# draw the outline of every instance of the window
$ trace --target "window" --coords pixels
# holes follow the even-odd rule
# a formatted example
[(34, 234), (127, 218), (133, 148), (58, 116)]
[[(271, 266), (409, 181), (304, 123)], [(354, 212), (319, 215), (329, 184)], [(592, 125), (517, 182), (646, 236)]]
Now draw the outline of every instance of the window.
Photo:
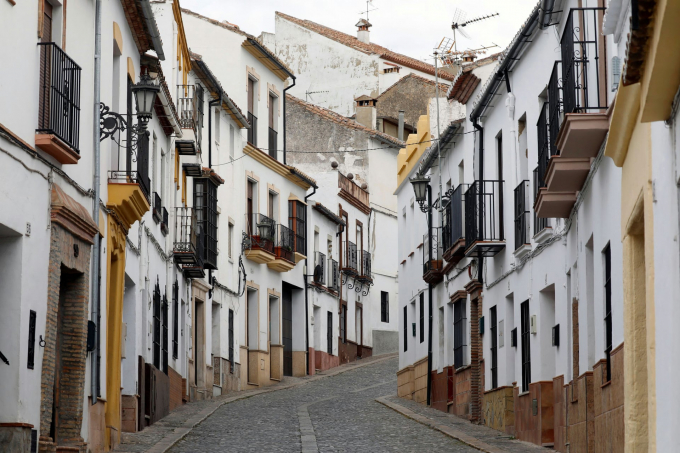
[(159, 282), (157, 277), (157, 283), (156, 283), (153, 295), (153, 364), (159, 371), (161, 368), (161, 295)]
[(490, 326), (489, 330), (491, 337), (491, 371), (492, 389), (498, 388), (497, 369), (497, 315), (496, 306), (490, 308)]
[(529, 301), (527, 300), (521, 304), (521, 338), (522, 344), (521, 348), (522, 362), (522, 392), (526, 392), (529, 391), (529, 385), (531, 381), (530, 345)]
[(403, 340), (404, 352), (408, 351), (407, 350), (408, 344), (408, 325), (407, 308), (408, 307), (404, 306), (403, 311)]
[(381, 291), (381, 322), (385, 323), (389, 323), (389, 293), (384, 291)]
[(233, 236), (234, 224), (230, 222), (229, 221), (228, 228), (228, 256), (230, 259), (233, 258)]
[(278, 108), (277, 107), (277, 97), (270, 93), (268, 99), (269, 106), (268, 119), (268, 149), (269, 155), (275, 159), (279, 156), (277, 154), (278, 144), (278, 134), (276, 130), (276, 121)]
[(217, 269), (217, 227), (218, 223), (217, 214), (217, 186), (210, 178), (194, 178), (194, 206), (199, 234), (203, 234), (203, 245), (204, 269)]
[(220, 110), (216, 108), (215, 111), (214, 129), (215, 131), (215, 140), (216, 144), (220, 144), (220, 131), (221, 127), (220, 116)]
[(253, 80), (252, 78), (248, 77), (247, 87), (248, 91), (247, 96), (248, 120), (251, 126), (248, 130), (248, 142), (252, 144), (253, 146), (257, 147), (257, 120), (255, 108), (256, 108), (254, 96), (256, 88), (257, 81)]
[(454, 308), (454, 368), (459, 368), (465, 366), (466, 354), (466, 326), (467, 322), (466, 315), (466, 300), (464, 299), (455, 303)]
[(420, 294), (420, 306), (419, 304), (420, 310), (420, 343), (424, 343), (425, 333), (425, 319), (424, 298), (424, 294), (422, 291)]
[(178, 348), (179, 326), (179, 285), (177, 279), (173, 285), (173, 292), (172, 296), (173, 308), (173, 357), (175, 360), (178, 359)]
[(360, 221), (356, 220), (356, 238), (357, 254), (358, 266), (357, 270), (359, 271), (360, 275), (363, 275), (363, 226)]
[(234, 367), (234, 311), (231, 309), (229, 309), (228, 327), (229, 333), (229, 353), (230, 371), (233, 375)]
[(333, 348), (332, 347), (332, 336), (333, 316), (331, 311), (327, 311), (327, 354), (332, 355)]
[(168, 374), (168, 310), (169, 309), (168, 304), (167, 295), (163, 293), (162, 300), (162, 308), (161, 306), (162, 320), (161, 318), (162, 325), (161, 329), (162, 335), (162, 369), (163, 373)]
[(267, 216), (272, 220), (276, 220), (277, 206), (277, 194), (269, 190), (268, 195), (268, 212)]
[(346, 305), (342, 303), (341, 307), (340, 324), (340, 334), (341, 340), (343, 344), (346, 343), (346, 314), (347, 316), (346, 309)]
[(289, 227), (293, 232), (295, 236), (295, 251), (303, 255), (307, 256), (306, 245), (306, 206), (302, 201), (296, 200), (289, 200)]
[(157, 146), (157, 137), (154, 131), (152, 134), (152, 167), (150, 171), (151, 180), (152, 188), (152, 192), (158, 192), (158, 187), (156, 181), (156, 176), (158, 172)]
[(611, 293), (611, 249), (609, 243), (603, 251), (605, 268), (605, 279), (604, 283), (605, 295), (605, 315), (604, 319), (605, 323), (605, 341), (606, 373), (606, 381), (611, 381), (611, 362), (612, 340), (612, 316), (611, 312), (612, 308)]
[(204, 92), (202, 86), (197, 84), (195, 87), (195, 91), (197, 112), (197, 116), (196, 135), (197, 133), (196, 141), (200, 150), (201, 146), (203, 126), (204, 106)]
[(248, 180), (247, 185), (247, 203), (246, 207), (247, 221), (247, 234), (252, 235), (254, 231), (253, 228), (253, 224), (256, 223), (256, 219), (254, 218), (254, 214), (256, 214), (256, 201), (255, 197), (256, 191), (255, 182)]

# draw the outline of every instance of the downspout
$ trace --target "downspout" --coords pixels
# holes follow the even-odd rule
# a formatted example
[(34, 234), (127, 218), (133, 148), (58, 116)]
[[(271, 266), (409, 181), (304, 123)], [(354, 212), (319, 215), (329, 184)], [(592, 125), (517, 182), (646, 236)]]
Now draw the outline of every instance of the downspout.
[[(484, 170), (484, 132), (483, 127), (478, 124), (478, 118), (473, 118), (473, 127), (479, 132), (479, 154), (478, 158), (479, 166), (479, 182), (480, 186), (478, 192), (478, 220), (480, 227), (484, 224), (484, 217), (483, 219), (484, 212), (481, 208), (483, 205), (483, 192)], [(478, 247), (477, 268), (477, 279), (483, 286), (483, 257), (481, 249)]]
[[(307, 272), (308, 268), (308, 258), (309, 250), (308, 243), (309, 239), (307, 234), (305, 234), (306, 246), (307, 251), (305, 259), (305, 271), (303, 272), (304, 282), (305, 304), (305, 327), (306, 359), (306, 373), (309, 374), (309, 324), (308, 301), (308, 285), (307, 280), (308, 276)], [(312, 186), (313, 190), (311, 193), (305, 196), (305, 219), (308, 219), (307, 212), (307, 200), (316, 193), (317, 186)], [(285, 146), (284, 148), (284, 157), (285, 155)], [(304, 226), (307, 227), (307, 222)], [(284, 123), (285, 121), (285, 115), (284, 117)], [(284, 135), (285, 133), (285, 127), (284, 129)]]
[[(427, 405), (430, 406), (431, 402), (431, 385), (432, 377), (431, 379), (432, 363), (432, 322), (433, 318), (432, 313), (432, 292), (433, 286), (431, 282), (428, 285), (428, 357), (427, 380)], [(431, 186), (427, 185), (428, 195), (428, 206), (430, 207), (428, 215), (428, 226), (429, 258), (431, 261), (432, 247), (433, 246), (432, 239), (432, 205)]]
[(100, 331), (99, 327), (100, 321), (99, 303), (100, 281), (99, 275), (100, 271), (100, 246), (99, 223), (100, 177), (100, 90), (101, 64), (101, 0), (96, 0), (95, 7), (95, 44), (94, 67), (94, 94), (93, 105), (94, 109), (93, 128), (94, 171), (93, 186), (94, 197), (93, 206), (93, 219), (97, 228), (93, 241), (93, 271), (90, 275), (90, 283), (92, 287), (92, 308), (91, 319), (95, 326), (95, 347), (91, 355), (91, 404), (95, 405), (97, 401), (99, 385), (99, 335)]
[[(209, 101), (208, 123), (208, 138), (209, 142), (208, 147), (208, 167), (212, 170), (212, 133), (211, 135), (212, 127), (212, 106), (221, 104), (221, 96), (220, 99)], [(210, 268), (208, 276), (208, 284), (210, 285), (209, 296), (212, 300), (213, 285), (213, 281), (212, 270)]]
[(553, 11), (555, 0), (541, 0), (541, 6), (539, 12), (539, 25), (540, 29), (544, 29), (551, 25), (550, 22)]
[[(284, 166), (286, 163), (287, 142), (286, 125), (286, 91), (295, 86), (296, 80), (294, 76), (292, 85), (288, 86), (289, 87), (284, 88), (283, 93), (283, 160)], [(316, 191), (316, 187), (314, 190)], [(310, 196), (314, 193), (313, 192)]]

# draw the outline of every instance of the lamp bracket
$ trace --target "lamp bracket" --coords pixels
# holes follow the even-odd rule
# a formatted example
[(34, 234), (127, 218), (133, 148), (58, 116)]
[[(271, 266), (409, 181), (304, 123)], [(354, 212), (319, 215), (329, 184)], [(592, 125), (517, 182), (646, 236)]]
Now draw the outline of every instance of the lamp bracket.
[[(109, 137), (118, 145), (121, 146), (120, 140), (116, 138), (116, 132), (124, 132), (129, 126), (123, 115), (109, 110), (111, 109), (102, 102), (100, 104), (100, 142)], [(138, 139), (139, 135), (147, 133), (146, 126), (146, 122), (140, 119), (140, 122), (131, 126), (131, 137), (130, 150), (134, 153), (133, 161), (136, 161), (136, 152)]]

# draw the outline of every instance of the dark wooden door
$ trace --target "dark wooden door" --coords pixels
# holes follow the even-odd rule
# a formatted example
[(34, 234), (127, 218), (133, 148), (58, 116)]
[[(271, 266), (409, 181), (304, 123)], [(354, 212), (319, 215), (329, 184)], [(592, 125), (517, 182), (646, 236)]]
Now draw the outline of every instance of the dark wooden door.
[[(51, 72), (51, 65), (52, 55), (50, 46), (40, 46), (40, 76), (39, 99), (39, 129), (49, 129), (50, 125), (50, 106)], [(41, 43), (48, 43), (52, 41), (52, 6), (47, 0), (43, 0), (43, 12), (41, 38)]]
[(292, 326), (292, 289), (284, 285), (282, 295), (282, 335), (284, 351), (284, 356), (283, 360), (284, 368), (284, 376), (292, 376), (293, 364), (293, 349)]
[(247, 233), (251, 236), (253, 233), (253, 224), (255, 221), (253, 214), (253, 189), (254, 183), (248, 180), (247, 185), (247, 222), (246, 220), (247, 226)]

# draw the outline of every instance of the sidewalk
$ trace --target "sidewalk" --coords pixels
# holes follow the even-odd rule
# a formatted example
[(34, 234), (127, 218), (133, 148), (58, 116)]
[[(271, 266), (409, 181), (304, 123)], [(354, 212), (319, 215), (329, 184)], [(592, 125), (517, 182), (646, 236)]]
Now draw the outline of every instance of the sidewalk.
[(445, 434), (483, 452), (490, 453), (511, 453), (554, 452), (552, 450), (529, 443), (517, 440), (502, 432), (480, 425), (473, 424), (462, 418), (426, 406), (394, 395), (375, 399), (376, 401), (415, 421)]
[(288, 389), (331, 376), (333, 376), (381, 361), (397, 357), (397, 354), (388, 354), (380, 356), (373, 357), (346, 364), (318, 373), (313, 376), (297, 377), (285, 377), (280, 383), (261, 389), (249, 390), (229, 393), (213, 399), (188, 403), (181, 406), (156, 423), (137, 433), (122, 433), (121, 444), (113, 451), (120, 453), (127, 452), (131, 453), (136, 452), (164, 453), (185, 436), (196, 426), (207, 418), (223, 405), (236, 401), (271, 392)]

